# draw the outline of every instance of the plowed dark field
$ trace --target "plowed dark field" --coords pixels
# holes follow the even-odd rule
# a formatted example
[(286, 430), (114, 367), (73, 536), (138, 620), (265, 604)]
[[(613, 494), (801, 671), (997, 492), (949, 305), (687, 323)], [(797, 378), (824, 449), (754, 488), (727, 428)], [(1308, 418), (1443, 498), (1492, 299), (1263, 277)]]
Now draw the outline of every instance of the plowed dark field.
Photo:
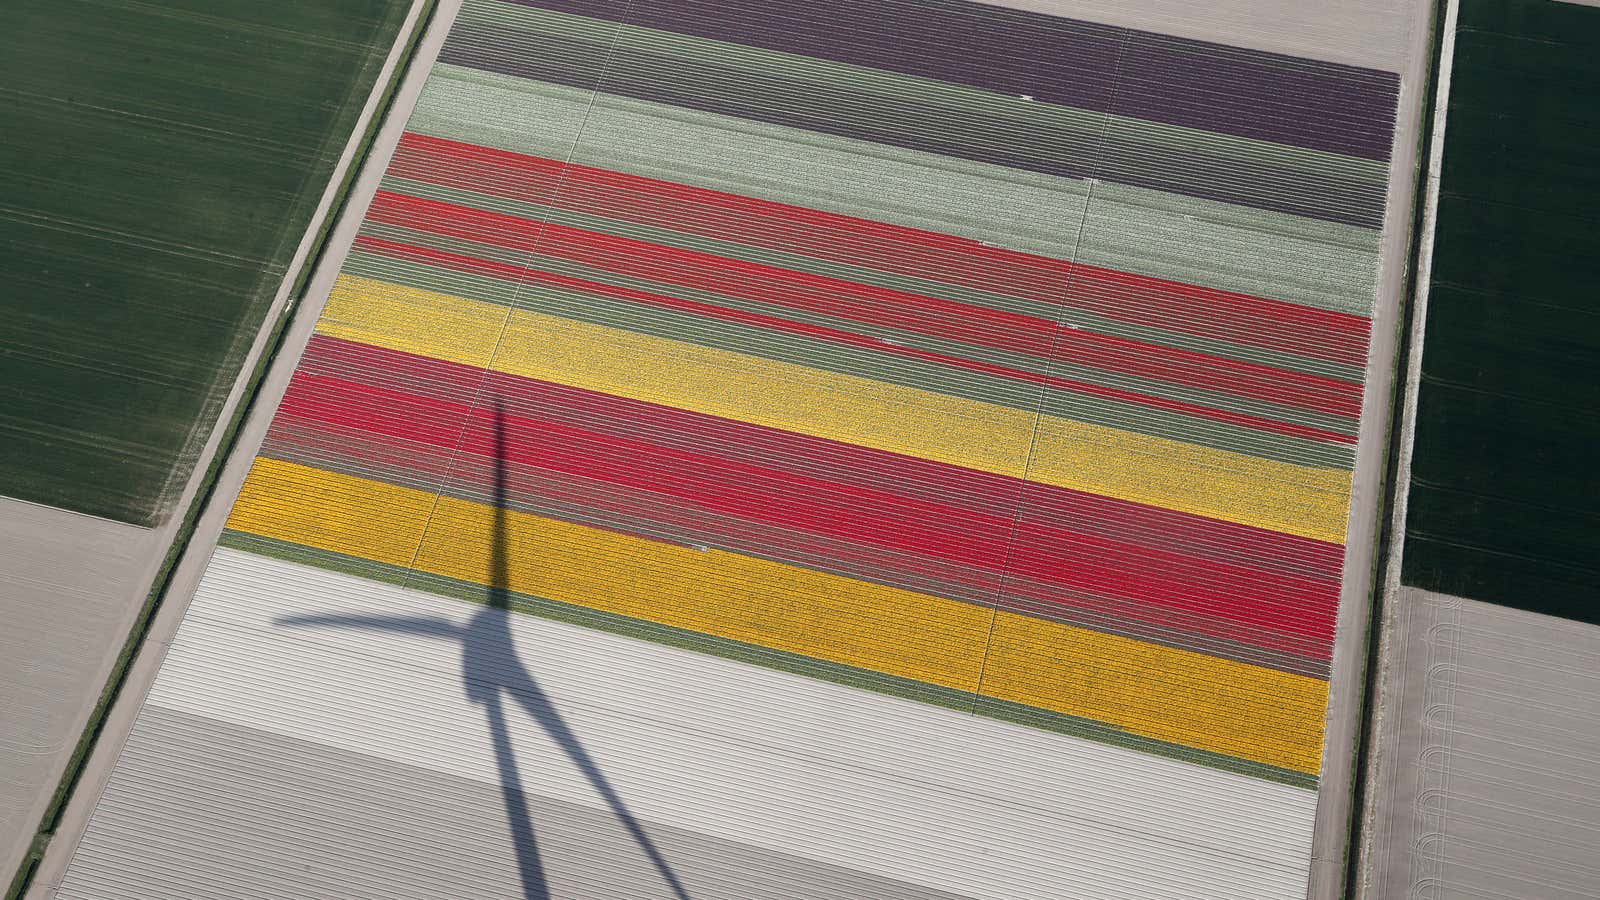
[(1432, 286), (1428, 310), (1403, 576), (1410, 585), (1570, 618), (1600, 622), (1600, 329), (1600, 217), (1594, 205), (1600, 191), (1600, 9), (1530, 0), (1464, 0), (1461, 11), (1448, 116)]
[(160, 520), (189, 473), (265, 311), (279, 287), (408, 7), (392, 0), (335, 0), (289, 4), (234, 0), (11, 0), (0, 12), (0, 494), (144, 525)]

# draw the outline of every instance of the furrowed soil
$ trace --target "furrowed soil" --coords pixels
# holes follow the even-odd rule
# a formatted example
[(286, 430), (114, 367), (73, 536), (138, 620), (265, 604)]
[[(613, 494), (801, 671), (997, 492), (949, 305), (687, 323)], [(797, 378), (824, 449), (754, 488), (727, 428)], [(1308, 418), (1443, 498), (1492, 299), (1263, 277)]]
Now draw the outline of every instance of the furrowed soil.
[(249, 0), (11, 0), (0, 5), (0, 494), (145, 526), (161, 522), (180, 493), (268, 307), (273, 300), (410, 4), (392, 0), (321, 0), (315, 3), (265, 3)]
[(1445, 143), (1402, 578), (1406, 585), (1591, 622), (1600, 622), (1594, 587), (1600, 580), (1600, 357), (1600, 214), (1600, 109), (1593, 97), (1600, 80), (1600, 9), (1530, 0), (1462, 0)]

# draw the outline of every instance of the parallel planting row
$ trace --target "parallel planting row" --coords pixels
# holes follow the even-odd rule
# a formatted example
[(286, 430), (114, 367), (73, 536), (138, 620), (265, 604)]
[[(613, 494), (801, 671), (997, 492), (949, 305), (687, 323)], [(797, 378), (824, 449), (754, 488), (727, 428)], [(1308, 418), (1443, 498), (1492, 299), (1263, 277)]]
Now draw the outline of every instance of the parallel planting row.
[[(827, 895), (805, 871), (892, 878), (911, 896), (1304, 896), (1316, 796), (1398, 78), (1390, 74), (1119, 29), (964, 1), (467, 0), (454, 24), (236, 506), (153, 701), (183, 726), (150, 724), (136, 745), (152, 760), (193, 735), (295, 748), (306, 772), (404, 770), (428, 799), (480, 786), (466, 823), (557, 798), (609, 821), (623, 801), (679, 847), (757, 846), (781, 897)], [(598, 885), (622, 856), (558, 828), (538, 840)], [(230, 846), (273, 847), (277, 832), (215, 825), (194, 826)], [(398, 835), (415, 824), (407, 796), (364, 805)], [(84, 880), (146, 863), (133, 856), (81, 865)], [(688, 869), (724, 858), (720, 851), (665, 850)], [(539, 618), (505, 617), (455, 601), (482, 600)], [(708, 896), (760, 896), (748, 884), (720, 883)], [(147, 796), (137, 770), (121, 790)]]
[[(232, 520), (231, 543), (342, 566), (392, 568), (400, 580), (486, 582), (491, 400), (506, 409), (515, 547), (511, 589), (535, 609), (554, 603), (603, 613), (608, 626), (648, 635), (659, 625), (706, 649), (1304, 784), (1318, 771), (1380, 217), (1396, 81), (1388, 75), (951, 3), (932, 8), (982, 39), (970, 51), (941, 39), (925, 55), (890, 52), (885, 24), (845, 39), (836, 18), (911, 15), (897, 5), (848, 3), (800, 14), (679, 4), (615, 4), (473, 2), (463, 8)], [(1054, 46), (1036, 65), (1015, 62), (1015, 39)], [(1106, 46), (1141, 47), (1118, 61)]]
[(120, 896), (126, 883), (232, 885), (242, 894), (641, 897), (1241, 897), (1306, 896), (1354, 462), (1398, 83), (1396, 75), (954, 0), (469, 0), (461, 7), (244, 488), (61, 895)]

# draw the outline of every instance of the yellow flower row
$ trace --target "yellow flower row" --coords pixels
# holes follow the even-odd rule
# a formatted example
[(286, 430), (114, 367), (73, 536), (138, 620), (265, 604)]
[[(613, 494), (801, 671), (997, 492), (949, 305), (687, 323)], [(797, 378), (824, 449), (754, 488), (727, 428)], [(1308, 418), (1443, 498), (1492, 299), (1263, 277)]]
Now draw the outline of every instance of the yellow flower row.
[(1343, 542), (1349, 505), (1350, 472), (1306, 467), (1053, 417), (845, 375), (350, 276), (341, 276), (318, 330), (327, 335), (736, 420), (1040, 482), (1332, 542)]
[[(511, 511), (507, 516), (510, 590), (945, 687), (984, 695), (1110, 724), (1140, 735), (1309, 773), (1319, 771), (1327, 684), (1315, 679), (732, 553), (691, 549)], [(463, 580), (488, 584), (493, 510), (487, 506), (262, 457), (257, 461), (228, 525), (237, 530)]]

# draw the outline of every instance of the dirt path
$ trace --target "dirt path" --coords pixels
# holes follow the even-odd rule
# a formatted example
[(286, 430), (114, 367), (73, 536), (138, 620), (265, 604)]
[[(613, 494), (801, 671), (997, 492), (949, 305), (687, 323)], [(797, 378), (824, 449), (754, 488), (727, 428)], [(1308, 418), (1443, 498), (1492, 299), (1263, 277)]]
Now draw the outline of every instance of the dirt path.
[[(165, 559), (203, 485), (227, 429), (218, 426), (208, 440), (170, 520), (156, 529), (146, 529), (0, 498), (0, 614), (7, 627), (0, 649), (0, 709), (22, 711), (0, 723), (0, 871), (7, 886), (30, 844)], [(351, 189), (349, 203), (291, 327), (305, 326), (284, 344), (294, 350), (275, 362), (263, 391), (271, 395), (251, 416), (208, 509), (204, 512), (145, 645), (135, 662), (34, 878), (29, 896), (50, 896), (103, 785), (218, 534), (243, 474), (238, 459), (250, 460), (331, 284), (353, 232), (399, 134), (387, 126), (373, 146), (370, 165)], [(293, 285), (317, 248), (317, 236), (339, 199), (338, 190), (352, 164), (414, 29), (429, 3), (415, 0), (280, 288), (217, 421), (230, 422), (244, 400), (250, 379), (288, 305)], [(434, 26), (417, 51), (430, 61), (460, 0), (442, 0)], [(412, 71), (394, 102), (400, 124), (413, 104), (427, 65)]]
[(1365, 690), (1378, 549), (1395, 388), (1409, 262), (1424, 105), (1430, 76), (1433, 3), (1412, 0), (1404, 6), (1411, 17), (1403, 56), (1393, 61), (1403, 76), (1388, 194), (1378, 295), (1373, 314), (1365, 395), (1353, 482), (1352, 503), (1326, 731), (1324, 766), (1318, 803), (1309, 897), (1313, 900), (1337, 900), (1344, 897), (1355, 788), (1356, 746), (1363, 726), (1363, 694)]

